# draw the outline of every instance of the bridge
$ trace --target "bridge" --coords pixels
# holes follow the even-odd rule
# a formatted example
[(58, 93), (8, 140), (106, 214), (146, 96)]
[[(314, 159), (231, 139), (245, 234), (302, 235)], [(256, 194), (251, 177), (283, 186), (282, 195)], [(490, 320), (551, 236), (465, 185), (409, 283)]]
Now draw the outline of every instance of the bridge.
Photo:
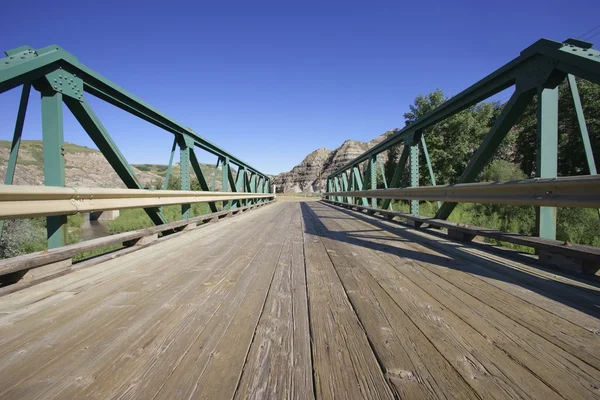
[[(600, 208), (600, 184), (576, 81), (579, 77), (600, 85), (600, 54), (587, 42), (571, 39), (562, 43), (542, 39), (521, 52), (518, 57), (332, 173), (321, 199), (274, 196), (272, 178), (154, 108), (86, 66), (58, 45), (36, 50), (26, 46), (8, 51), (0, 63), (0, 93), (23, 86), (4, 185), (0, 186), (0, 219), (46, 218), (48, 249), (0, 261), (0, 399), (40, 398), (192, 398), (215, 399), (251, 398), (430, 399), (600, 399), (600, 248), (556, 240), (556, 207)], [(171, 175), (174, 153), (179, 150), (181, 165), (181, 190), (146, 190), (88, 103), (92, 95), (174, 135), (166, 179)], [(454, 185), (436, 185), (427, 150), (427, 128), (510, 87), (515, 91)], [(532, 98), (537, 100), (537, 178), (520, 181), (476, 182), (477, 177)], [(70, 110), (122, 180), (126, 189), (66, 187), (63, 147), (63, 103)], [(458, 202), (535, 206), (538, 211), (538, 236), (530, 236), (449, 222), (448, 218)], [(45, 186), (12, 186), (31, 87), (41, 94)], [(70, 244), (66, 240), (68, 215), (85, 212), (143, 208), (155, 226)], [(557, 178), (558, 138), (558, 86), (566, 80), (572, 93), (590, 174)], [(402, 149), (393, 176), (382, 174), (384, 189), (377, 186), (378, 156), (396, 145)], [(200, 152), (216, 157), (215, 173), (222, 172), (222, 190), (208, 180), (198, 162)], [(433, 186), (419, 186), (419, 156), (424, 156)], [(419, 215), (419, 201), (440, 202), (435, 217)], [(181, 204), (181, 219), (167, 220), (161, 207)], [(410, 213), (391, 209), (392, 200), (410, 200)], [(500, 245), (511, 242), (534, 250), (524, 254)], [(207, 212), (195, 212), (191, 204), (208, 204)], [(196, 177), (202, 190), (191, 190), (191, 175)], [(77, 256), (92, 251), (98, 254), (81, 260)]]

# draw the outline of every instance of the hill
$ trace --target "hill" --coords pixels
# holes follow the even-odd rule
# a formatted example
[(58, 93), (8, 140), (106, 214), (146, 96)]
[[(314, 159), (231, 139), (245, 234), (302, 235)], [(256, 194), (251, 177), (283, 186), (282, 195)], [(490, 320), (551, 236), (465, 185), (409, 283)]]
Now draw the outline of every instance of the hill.
[[(387, 132), (368, 142), (363, 142), (352, 140), (347, 140), (339, 147), (333, 150), (329, 150), (325, 148), (319, 148), (311, 153), (298, 165), (294, 167), (291, 171), (282, 173), (274, 177), (273, 182), (277, 187), (277, 192), (292, 193), (307, 193), (322, 192), (325, 188), (326, 182), (326, 178), (329, 174), (358, 156), (367, 150), (384, 140)], [(385, 163), (387, 159), (387, 152), (383, 152), (380, 156), (381, 161)]]
[[(73, 186), (115, 188), (125, 188), (124, 184), (105, 158), (98, 150), (66, 142), (64, 146), (65, 154), (65, 177), (66, 185)], [(43, 149), (41, 140), (24, 140), (21, 144), (18, 161), (15, 171), (14, 185), (43, 185)], [(151, 187), (162, 186), (166, 175), (167, 165), (157, 164), (131, 165), (138, 179), (144, 186)], [(11, 141), (0, 140), (0, 178), (3, 182), (6, 173)], [(214, 165), (208, 164), (200, 164), (210, 186), (212, 182), (214, 171)], [(218, 191), (221, 187), (221, 168), (218, 168), (216, 187)], [(172, 171), (174, 177), (179, 177), (179, 165), (175, 164)]]

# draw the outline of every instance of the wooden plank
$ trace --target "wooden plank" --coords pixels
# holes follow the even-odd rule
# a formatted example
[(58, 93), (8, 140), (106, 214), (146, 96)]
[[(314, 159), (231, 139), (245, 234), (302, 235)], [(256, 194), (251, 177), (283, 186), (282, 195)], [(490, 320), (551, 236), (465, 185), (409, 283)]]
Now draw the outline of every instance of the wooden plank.
[[(98, 398), (117, 397), (152, 398), (177, 367), (215, 311), (228, 294), (238, 287), (232, 284), (248, 273), (248, 262), (240, 258), (238, 252), (221, 252), (222, 257), (216, 260), (214, 273), (199, 284), (193, 285), (187, 296), (179, 301), (173, 302), (171, 315), (163, 318), (153, 329), (141, 329), (138, 335), (131, 334), (118, 346), (112, 346), (111, 352), (103, 355), (102, 359), (97, 359), (97, 365), (93, 368), (82, 366), (85, 370), (84, 376), (94, 377), (94, 381), (84, 387), (71, 386), (62, 391), (59, 397), (66, 398), (74, 398), (89, 397)], [(257, 227), (264, 229), (258, 236), (256, 232), (238, 249), (256, 254), (260, 252), (260, 235), (267, 237), (272, 231), (272, 226), (278, 223), (277, 218), (273, 218), (267, 226)], [(192, 269), (195, 275), (200, 274), (201, 269)]]
[[(410, 240), (417, 241), (440, 249), (444, 252), (450, 251), (454, 254), (473, 260), (477, 264), (485, 265), (486, 269), (491, 269), (503, 275), (508, 275), (520, 282), (538, 290), (543, 290), (549, 296), (556, 296), (569, 302), (572, 307), (580, 309), (586, 308), (595, 315), (600, 316), (600, 288), (582, 278), (562, 276), (552, 271), (537, 265), (527, 265), (523, 263), (513, 261), (502, 264), (494, 261), (499, 258), (492, 253), (481, 250), (477, 247), (454, 242), (446, 239), (443, 235), (433, 235), (426, 231), (408, 228), (377, 218), (337, 208), (343, 212), (361, 219), (367, 221), (381, 229), (410, 236)], [(484, 244), (478, 244), (483, 250), (492, 247)]]
[(139, 393), (138, 397), (159, 399), (166, 398), (190, 398), (199, 397), (208, 399), (219, 398), (230, 398), (234, 395), (262, 308), (273, 277), (273, 273), (282, 248), (288, 221), (291, 217), (291, 212), (286, 212), (269, 236), (260, 238), (258, 242), (262, 245), (257, 255), (239, 253), (248, 265), (248, 271), (237, 282), (200, 332), (181, 360), (164, 383), (154, 394), (150, 391)]
[[(561, 348), (545, 340), (537, 333), (519, 324), (485, 303), (487, 298), (474, 298), (472, 292), (458, 284), (477, 282), (478, 278), (462, 273), (456, 266), (465, 263), (449, 259), (449, 265), (444, 267), (418, 260), (406, 260), (401, 257), (402, 251), (411, 249), (433, 254), (431, 250), (412, 242), (394, 241), (389, 239), (393, 236), (388, 232), (382, 231), (368, 240), (374, 243), (386, 244), (381, 251), (377, 251), (378, 255), (392, 265), (400, 265), (399, 272), (445, 306), (521, 364), (532, 371), (549, 386), (566, 398), (573, 397), (592, 399), (600, 395), (600, 372)], [(337, 224), (343, 229), (354, 230), (367, 228), (367, 223), (350, 220), (327, 220), (328, 225)], [(565, 321), (562, 329), (573, 333), (570, 324)], [(393, 254), (387, 246), (398, 247), (398, 254)], [(511, 295), (505, 297), (510, 300)]]
[(311, 328), (315, 393), (317, 398), (330, 399), (336, 398), (345, 399), (392, 399), (394, 395), (387, 382), (360, 322), (354, 311), (325, 248), (319, 239), (318, 234), (310, 220), (303, 211), (304, 237), (304, 246)]
[(521, 398), (530, 399), (534, 398), (557, 399), (561, 397), (529, 371), (509, 357), (478, 332), (398, 272), (396, 268), (383, 260), (371, 249), (363, 246), (354, 252), (356, 258), (397, 304), (429, 339), (436, 348), (454, 367), (468, 384), (483, 398), (505, 399), (510, 398)]
[(437, 398), (474, 399), (479, 398), (471, 388), (402, 310), (389, 296), (355, 258), (355, 249), (348, 248), (343, 241), (337, 240), (334, 232), (329, 231), (332, 221), (328, 219), (313, 221), (323, 243), (327, 250), (351, 302), (384, 369), (387, 379), (394, 388), (398, 397), (409, 399), (433, 399)]
[[(204, 222), (223, 215), (228, 215), (230, 211), (223, 211), (215, 213), (204, 215), (184, 220), (176, 221), (166, 224), (131, 232), (127, 232), (89, 240), (78, 243), (38, 252), (2, 260), (0, 260), (0, 276), (22, 270), (34, 268), (51, 263), (71, 258), (80, 253), (124, 242), (129, 241), (163, 232), (170, 231), (187, 225), (191, 223)], [(274, 202), (263, 203), (269, 204)]]
[[(201, 270), (190, 270), (167, 268), (172, 262), (165, 265), (164, 260), (160, 263), (162, 273), (150, 275), (146, 283), (132, 278), (127, 288), (117, 284), (117, 296), (108, 297), (98, 306), (96, 292), (103, 292), (107, 287), (99, 286), (92, 290), (90, 295), (80, 299), (84, 303), (74, 315), (63, 310), (54, 310), (58, 315), (53, 318), (49, 312), (51, 323), (46, 325), (56, 325), (56, 327), (42, 325), (47, 331), (39, 332), (35, 343), (25, 342), (27, 350), (24, 357), (19, 357), (20, 363), (2, 362), (0, 368), (6, 370), (9, 365), (12, 367), (1, 376), (5, 379), (15, 375), (20, 378), (5, 381), (3, 388), (10, 389), (9, 382), (17, 387), (11, 393), (23, 393), (29, 390), (42, 389), (34, 382), (39, 382), (43, 375), (36, 375), (36, 379), (28, 379), (39, 369), (47, 366), (47, 376), (54, 376), (57, 370), (65, 375), (78, 373), (77, 367), (89, 365), (89, 358), (79, 350), (87, 343), (88, 354), (96, 347), (98, 352), (111, 343), (107, 334), (126, 335), (128, 331), (139, 336), (143, 332), (152, 332), (152, 321), (161, 321), (157, 314), (170, 315), (172, 311), (168, 304), (178, 296), (183, 296), (198, 284), (197, 280), (189, 279), (195, 276), (201, 278), (206, 273)], [(198, 242), (193, 239), (198, 235), (191, 232), (181, 238), (189, 242), (189, 248), (195, 248), (197, 252), (189, 252), (185, 258), (171, 252), (171, 257), (185, 265), (186, 259), (193, 261), (198, 259)], [(57, 353), (60, 343), (64, 343), (68, 350)], [(138, 257), (145, 269), (153, 265)], [(79, 382), (75, 379), (65, 379), (62, 383)], [(28, 333), (21, 324), (17, 331)], [(26, 372), (17, 370), (16, 366), (26, 367)], [(213, 265), (222, 265), (221, 260), (214, 260)], [(21, 355), (18, 346), (13, 354)], [(248, 232), (247, 236), (250, 240), (253, 232)], [(55, 343), (49, 348), (45, 343)], [(27, 359), (36, 364), (28, 364)], [(41, 325), (38, 319), (36, 326)], [(22, 385), (26, 379), (28, 384)], [(57, 385), (53, 390), (61, 387)], [(113, 285), (111, 292), (115, 290)]]
[(306, 282), (302, 244), (302, 226), (298, 204), (291, 204), (296, 211), (290, 225), (273, 280), (254, 338), (235, 397), (239, 399), (287, 398), (310, 399), (314, 398), (312, 376), (312, 366), (310, 350), (310, 335), (308, 321), (308, 307), (306, 295)]

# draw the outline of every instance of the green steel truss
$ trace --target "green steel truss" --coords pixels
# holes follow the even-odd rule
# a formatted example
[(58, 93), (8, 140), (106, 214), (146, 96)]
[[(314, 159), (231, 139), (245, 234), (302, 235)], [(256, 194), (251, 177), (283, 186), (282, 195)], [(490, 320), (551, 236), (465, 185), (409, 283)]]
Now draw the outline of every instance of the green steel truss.
[[(26, 46), (4, 52), (7, 57), (0, 59), (0, 94), (22, 85), (22, 93), (17, 116), (6, 176), (4, 184), (12, 184), (31, 87), (41, 93), (44, 166), (44, 183), (50, 186), (65, 186), (65, 174), (63, 140), (63, 113), (62, 108), (63, 102), (84, 129), (128, 188), (137, 189), (143, 188), (132, 169), (85, 98), (92, 95), (142, 119), (174, 135), (164, 186), (166, 190), (171, 174), (175, 149), (180, 148), (181, 176), (181, 190), (191, 190), (190, 174), (193, 170), (203, 191), (214, 191), (219, 163), (222, 170), (223, 184), (222, 191), (250, 191), (264, 193), (270, 191), (271, 185), (270, 178), (245, 162), (155, 109), (140, 99), (79, 62), (77, 58), (60, 47), (54, 45), (37, 50)], [(48, 217), (48, 245), (51, 249), (65, 244), (66, 226), (66, 216)], [(196, 147), (218, 157), (210, 189), (195, 152)], [(163, 224), (167, 222), (159, 208), (144, 209), (155, 224)], [(190, 204), (182, 204), (182, 218), (190, 218)], [(223, 206), (235, 208), (240, 205), (240, 200)], [(208, 204), (212, 212), (217, 212), (217, 205), (213, 202)], [(237, 178), (233, 180), (232, 165), (237, 168)], [(3, 224), (0, 220), (0, 235)]]
[[(568, 78), (591, 175), (597, 173), (575, 77), (579, 77), (600, 85), (600, 52), (591, 48), (593, 44), (571, 38), (562, 43), (542, 38), (521, 52), (519, 56), (411, 124), (405, 127), (329, 175), (327, 187), (331, 195), (327, 195), (328, 199), (340, 201), (342, 197), (334, 194), (338, 189), (337, 181), (345, 179), (348, 172), (352, 178), (349, 191), (368, 189), (360, 173), (360, 166), (366, 162), (371, 166), (366, 170), (372, 172), (378, 155), (397, 145), (403, 146), (398, 163), (390, 182), (383, 182), (386, 188), (398, 188), (408, 167), (409, 187), (419, 187), (419, 156), (422, 150), (431, 180), (435, 186), (435, 178), (422, 132), (440, 122), (506, 89), (513, 87), (514, 92), (491, 129), (475, 152), (456, 183), (472, 183), (491, 158), (514, 124), (534, 97), (538, 99), (537, 172), (539, 178), (551, 178), (557, 176), (558, 101), (557, 86)], [(538, 211), (538, 228), (540, 237), (554, 239), (556, 234), (556, 209), (552, 207), (540, 207)], [(447, 219), (456, 206), (455, 202), (438, 203), (437, 219)], [(412, 200), (410, 213), (419, 215), (419, 201)], [(390, 199), (382, 201), (382, 209), (389, 209)], [(361, 198), (362, 206), (368, 205), (368, 198)], [(371, 205), (376, 204), (376, 199), (371, 199)]]

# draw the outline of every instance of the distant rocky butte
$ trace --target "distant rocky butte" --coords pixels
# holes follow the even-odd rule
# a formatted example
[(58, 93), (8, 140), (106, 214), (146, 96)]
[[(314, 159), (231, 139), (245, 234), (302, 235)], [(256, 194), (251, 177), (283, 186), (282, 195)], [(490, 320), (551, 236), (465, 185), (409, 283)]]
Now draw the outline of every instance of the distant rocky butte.
[[(363, 142), (352, 140), (347, 140), (339, 147), (332, 151), (325, 148), (318, 149), (309, 154), (300, 164), (294, 167), (291, 171), (282, 173), (274, 177), (273, 182), (276, 186), (277, 192), (290, 193), (316, 193), (323, 192), (326, 187), (326, 178), (331, 173), (374, 146), (384, 140), (389, 131), (368, 142)], [(379, 155), (381, 162), (387, 161), (387, 151)]]

